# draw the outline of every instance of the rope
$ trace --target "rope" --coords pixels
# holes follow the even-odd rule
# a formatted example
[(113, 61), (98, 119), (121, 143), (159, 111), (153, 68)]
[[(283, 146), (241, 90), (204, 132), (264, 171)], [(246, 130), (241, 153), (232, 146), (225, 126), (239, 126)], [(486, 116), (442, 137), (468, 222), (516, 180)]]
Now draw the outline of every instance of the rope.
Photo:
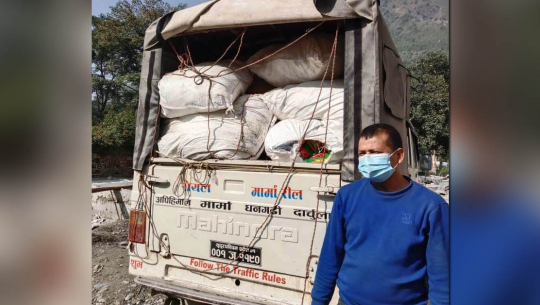
[[(275, 55), (293, 45), (297, 42), (322, 25), (325, 22), (323, 21), (313, 27), (308, 29), (304, 34), (272, 53), (252, 63), (243, 66), (237, 69), (232, 69), (230, 68), (239, 55), (243, 42), (243, 38), (248, 28), (243, 29), (242, 33), (237, 36), (235, 40), (229, 45), (221, 56), (210, 66), (203, 71), (197, 70), (194, 66), (189, 48), (189, 44), (184, 40), (186, 52), (185, 54), (180, 55), (170, 40), (168, 41), (180, 62), (179, 70), (183, 70), (182, 76), (188, 78), (192, 78), (195, 84), (199, 85), (203, 84), (205, 79), (209, 81), (207, 111), (207, 141), (206, 148), (211, 158), (214, 157), (214, 153), (210, 149), (211, 130), (210, 121), (210, 105), (212, 102), (211, 89), (213, 84), (212, 79), (215, 78), (228, 75), (242, 70), (259, 63)], [(235, 56), (228, 66), (229, 72), (221, 74), (224, 70), (220, 71), (217, 75), (209, 75), (205, 73), (215, 65), (223, 58), (239, 38), (240, 42), (237, 52)], [(195, 76), (188, 76), (184, 73), (188, 70), (194, 72)], [(233, 156), (237, 154), (238, 150), (238, 146), (237, 149)], [(312, 116), (313, 119), (314, 112)], [(305, 132), (303, 138), (305, 137)]]
[[(232, 69), (228, 72), (224, 74), (219, 73), (216, 75), (209, 75), (200, 71), (195, 68), (191, 59), (191, 55), (189, 51), (189, 47), (186, 43), (186, 50), (187, 60), (184, 60), (182, 55), (179, 55), (176, 49), (173, 46), (173, 50), (179, 59), (179, 61), (181, 57), (183, 62), (184, 61), (188, 64), (183, 68), (190, 70), (198, 75), (192, 77), (183, 75), (181, 75), (190, 78), (194, 78), (199, 77), (203, 79), (210, 79), (225, 76), (240, 71), (257, 64), (277, 54), (293, 45), (300, 40), (309, 34), (322, 25), (326, 21), (323, 21), (311, 28), (310, 28), (303, 34), (291, 42), (282, 47), (270, 54), (249, 64), (243, 66), (236, 69)], [(245, 29), (241, 36), (241, 41), (243, 40), (243, 36), (245, 33)], [(241, 50), (238, 50), (236, 58)], [(233, 43), (239, 38), (237, 37)], [(221, 56), (223, 57), (226, 53)], [(191, 65), (188, 63), (191, 62)], [(228, 51), (228, 47), (226, 51)]]
[(240, 146), (242, 139), (243, 141), (244, 135), (244, 130), (243, 132), (244, 127), (245, 113), (246, 112), (245, 109), (246, 104), (251, 97), (253, 95), (249, 95), (244, 102), (242, 106), (242, 111), (240, 121), (240, 134), (239, 139), (237, 144), (236, 149), (234, 153), (230, 158), (232, 158), (238, 153)]
[[(220, 268), (227, 267), (239, 262), (238, 260), (252, 247), (256, 240), (260, 239), (259, 232), (268, 225), (269, 221), (272, 217), (274, 212), (281, 201), (281, 196), (278, 196), (275, 201), (269, 213), (255, 232), (254, 236), (248, 245), (238, 256), (237, 258), (222, 266)], [(310, 117), (308, 124), (302, 135), (300, 143), (304, 141), (306, 134), (313, 119), (319, 102), (323, 87), (330, 65), (330, 59), (327, 64), (323, 78), (320, 85), (320, 89), (315, 106)], [(279, 194), (282, 194), (294, 170), (294, 166), (301, 150), (297, 149), (286, 176), (280, 188)], [(337, 40), (339, 28), (339, 23), (336, 32), (336, 36), (330, 57), (335, 56), (337, 45)], [(200, 270), (187, 266), (183, 266), (196, 272), (206, 272), (219, 269), (217, 268), (211, 268)], [(220, 276), (228, 272), (221, 272)], [(305, 294), (305, 290), (304, 288), (303, 299)], [(321, 178), (322, 176), (322, 169), (321, 171)], [(298, 39), (294, 41), (300, 40)], [(311, 248), (310, 252), (312, 252)], [(335, 65), (335, 58), (334, 63)]]
[(184, 38), (184, 42), (187, 54), (188, 62), (191, 66), (195, 66), (194, 65), (191, 54), (189, 48), (189, 44), (187, 44), (187, 41), (185, 37)]
[[(173, 194), (178, 197), (182, 197), (186, 195), (187, 191), (185, 185), (187, 171), (191, 169), (191, 176), (194, 181), (204, 186), (208, 185), (211, 177), (211, 170), (210, 165), (206, 162), (196, 162), (189, 160), (182, 159), (171, 156), (158, 151), (156, 151), (157, 153), (175, 161), (181, 164), (182, 168), (175, 181), (172, 187)], [(182, 192), (178, 193), (181, 188)], [(202, 179), (201, 178), (201, 173), (203, 174)]]
[(207, 152), (213, 155), (210, 151), (210, 139), (211, 135), (210, 118), (210, 105), (212, 102), (211, 91), (212, 85), (212, 81), (210, 78), (209, 81), (208, 93), (207, 112), (207, 137), (207, 142), (206, 149), (207, 147)]
[[(211, 174), (208, 163), (202, 161), (194, 171), (192, 171), (192, 178), (198, 183), (204, 186), (206, 186), (210, 183)], [(201, 173), (205, 174), (202, 180), (199, 175)]]
[[(155, 224), (153, 221), (153, 217), (148, 206), (147, 201), (148, 203), (147, 196), (147, 188), (152, 192), (152, 188), (145, 183), (144, 179), (144, 175), (140, 174), (138, 183), (138, 187), (139, 195), (136, 207), (137, 210), (141, 211), (141, 210), (145, 212), (150, 224), (148, 231), (152, 231), (153, 235), (157, 238), (163, 247), (168, 249), (168, 248), (159, 237), (156, 232), (158, 232)], [(146, 257), (141, 257), (138, 253), (135, 247), (135, 253), (139, 258), (143, 260), (149, 258), (148, 241), (145, 241), (145, 248), (147, 252)], [(139, 223), (135, 223), (135, 231), (137, 228)]]
[[(187, 170), (187, 166), (182, 166), (182, 168), (173, 185), (173, 189), (172, 190), (174, 195), (178, 197), (182, 197), (186, 194), (185, 181), (186, 181), (185, 176)], [(182, 193), (179, 194), (177, 190), (181, 189)]]
[[(173, 44), (169, 41), (172, 47), (172, 48), (180, 62), (179, 70), (183, 70), (184, 71), (179, 75), (187, 78), (192, 78), (195, 84), (199, 85), (203, 84), (205, 79), (209, 81), (207, 111), (207, 143), (206, 148), (211, 157), (214, 157), (214, 153), (210, 149), (211, 128), (210, 125), (210, 105), (212, 102), (211, 89), (213, 84), (212, 79), (232, 74), (257, 64), (275, 55), (293, 45), (323, 24), (325, 22), (323, 21), (313, 27), (308, 29), (305, 33), (289, 43), (270, 54), (260, 59), (236, 69), (230, 68), (239, 55), (247, 28), (244, 28), (241, 34), (237, 36), (235, 40), (228, 46), (223, 54), (211, 65), (203, 71), (199, 71), (194, 66), (188, 44), (184, 40), (187, 58), (185, 60), (183, 55), (179, 55)], [(223, 74), (221, 73), (226, 70), (222, 70), (216, 75), (209, 75), (205, 73), (220, 61), (227, 53), (231, 47), (235, 44), (238, 39), (240, 39), (240, 43), (236, 54), (232, 61), (229, 63), (228, 68), (229, 72)], [(194, 72), (195, 76), (188, 76), (185, 74), (188, 70)]]
[[(301, 36), (272, 53), (256, 61), (234, 70), (232, 69), (227, 73), (220, 75), (221, 72), (214, 76), (205, 74), (208, 69), (203, 72), (197, 71), (194, 67), (188, 45), (186, 43), (186, 54), (179, 55), (174, 47), (171, 43), (173, 49), (180, 61), (180, 68), (191, 70), (197, 74), (192, 77), (184, 75), (181, 76), (192, 78), (197, 85), (197, 78), (201, 78), (200, 85), (206, 79), (210, 80), (214, 78), (231, 74), (242, 70), (259, 63), (273, 56), (294, 44), (322, 25), (324, 21), (308, 30)], [(248, 245), (235, 259), (224, 265), (221, 265), (219, 269), (239, 263), (239, 259), (249, 250), (260, 237), (259, 234), (262, 229), (266, 228), (269, 222), (273, 218), (273, 213), (280, 204), (282, 196), (278, 196), (275, 201), (269, 213), (255, 232), (254, 236)], [(173, 186), (173, 191), (176, 196), (177, 192), (179, 186), (183, 186), (183, 194), (185, 194), (185, 175), (188, 169), (193, 169), (193, 162), (187, 162), (184, 160), (172, 157), (173, 160), (183, 165), (183, 168)], [(302, 135), (300, 143), (303, 143), (315, 114), (319, 102), (323, 87), (330, 65), (330, 59), (326, 67), (321, 83), (319, 92), (316, 103), (305, 130)], [(301, 149), (297, 149), (286, 176), (280, 188), (279, 194), (282, 194), (294, 171), (294, 168)], [(206, 161), (199, 164), (198, 171), (192, 171), (193, 175), (197, 182), (201, 184), (199, 175), (204, 169), (205, 175), (205, 180), (211, 176), (209, 173), (209, 165)], [(333, 58), (332, 64), (331, 89), (333, 83), (335, 60), (339, 27), (339, 23), (336, 29), (336, 35), (330, 57)], [(153, 229), (153, 234), (165, 248), (166, 246), (157, 235), (157, 230), (152, 215), (148, 214), (149, 222)], [(212, 271), (219, 267), (200, 270), (185, 265), (177, 260), (183, 266), (187, 269), (197, 273)], [(315, 218), (315, 223), (308, 260), (308, 268), (312, 253), (313, 243), (316, 230), (317, 218)], [(239, 48), (235, 57), (229, 66), (229, 68), (236, 59), (239, 54), (245, 32), (245, 29), (241, 34)], [(308, 272), (306, 271), (302, 301), (303, 304), (308, 276)], [(322, 172), (324, 161), (324, 157), (321, 163), (319, 186), (322, 184)], [(241, 136), (237, 146), (237, 152), (241, 142), (243, 131), (243, 126), (241, 126)], [(207, 142), (207, 149), (209, 152), (209, 146), (210, 128), (208, 122), (209, 134)], [(139, 181), (152, 191), (152, 188), (142, 181), (143, 175)], [(144, 195), (144, 205), (148, 212), (147, 199)], [(225, 54), (238, 39), (238, 36), (226, 50)], [(325, 135), (325, 146), (326, 142), (328, 125), (327, 123)], [(317, 198), (317, 212), (319, 207), (319, 195)], [(208, 102), (207, 114), (209, 122), (209, 104)], [(222, 275), (229, 272), (222, 272), (215, 275)], [(244, 108), (241, 115), (244, 116)], [(209, 95), (210, 93), (211, 84), (209, 87)], [(141, 198), (141, 191), (138, 197)], [(158, 151), (155, 152), (164, 155)], [(152, 143), (154, 144), (155, 136)], [(324, 150), (326, 153), (326, 146)]]
[(230, 68), (234, 62), (235, 62), (237, 58), (240, 53), (241, 48), (243, 44), (243, 39), (245, 34), (247, 30), (245, 27), (241, 35), (240, 42), (237, 52), (235, 56), (231, 62), (228, 66)]
[[(331, 104), (333, 84), (335, 67), (335, 61), (337, 49), (338, 36), (339, 32), (339, 22), (336, 29), (334, 41), (332, 49), (329, 60), (330, 64), (330, 57), (332, 60), (332, 69), (330, 82), (329, 104), (328, 108), (326, 124), (324, 141), (323, 150), (323, 155), (320, 168), (319, 187), (321, 187), (322, 183), (322, 179), (324, 159), (326, 154), (326, 146), (328, 130), (329, 118), (331, 108)], [(313, 248), (317, 225), (318, 221), (318, 217), (315, 217), (315, 221), (311, 241), (309, 254), (308, 259), (306, 265), (306, 273), (303, 290), (301, 304), (303, 305), (307, 287), (307, 281), (309, 277), (309, 267), (311, 259), (313, 256)], [(318, 213), (319, 209), (320, 199), (319, 193), (317, 193), (317, 202), (315, 211)], [(320, 97), (322, 90), (322, 84), (321, 86), (321, 91), (319, 94)]]
[[(220, 57), (211, 65), (200, 71), (194, 67), (189, 49), (189, 45), (186, 42), (186, 53), (187, 59), (184, 59), (184, 55), (179, 55), (173, 44), (169, 41), (172, 47), (172, 48), (180, 62), (179, 70), (189, 70), (195, 73), (197, 75), (191, 76), (185, 75), (185, 71), (181, 76), (194, 79), (193, 80), (196, 85), (202, 85), (205, 79), (209, 81), (207, 111), (207, 143), (206, 148), (211, 157), (215, 156), (210, 150), (211, 127), (210, 126), (210, 104), (212, 104), (212, 98), (211, 91), (213, 83), (211, 79), (225, 75), (221, 75), (224, 70), (220, 71), (216, 76), (212, 76), (205, 73), (215, 66), (219, 62), (220, 62), (234, 44), (240, 39), (240, 43), (235, 56), (228, 66), (229, 69), (236, 60), (241, 50), (243, 43), (243, 38), (248, 28), (244, 28), (241, 34), (238, 35), (229, 45)], [(230, 72), (234, 74), (234, 71)]]
[[(235, 57), (236, 60), (236, 58), (240, 52), (240, 50), (242, 46), (243, 38), (247, 30), (247, 28), (244, 28), (241, 34), (238, 35), (234, 41), (230, 44), (229, 45), (220, 57), (210, 66), (205, 70), (200, 72), (203, 73), (209, 70), (214, 66), (220, 61), (222, 60), (224, 56), (228, 53), (229, 49), (234, 45), (239, 38), (241, 39), (240, 44), (238, 48), (237, 53)], [(229, 68), (231, 66), (234, 61), (234, 60), (229, 64)]]
[[(160, 154), (172, 159), (178, 162), (183, 164), (182, 169), (176, 179), (173, 185), (173, 194), (178, 197), (182, 197), (186, 194), (185, 183), (185, 178), (187, 169), (191, 169), (192, 176), (196, 182), (202, 185), (207, 185), (209, 180), (211, 176), (209, 169), (209, 164), (206, 162), (200, 162), (197, 170), (193, 167), (193, 163), (182, 160), (162, 153), (158, 151), (155, 151)], [(246, 111), (245, 108), (246, 104), (251, 96), (251, 94), (244, 102), (242, 106), (242, 112), (240, 120), (240, 134), (239, 138), (234, 154), (230, 158), (234, 157), (239, 151), (242, 141), (244, 137), (244, 124)], [(205, 167), (204, 174), (204, 179), (201, 179), (199, 175), (203, 171), (203, 167)], [(179, 189), (183, 189), (181, 193), (178, 193)]]

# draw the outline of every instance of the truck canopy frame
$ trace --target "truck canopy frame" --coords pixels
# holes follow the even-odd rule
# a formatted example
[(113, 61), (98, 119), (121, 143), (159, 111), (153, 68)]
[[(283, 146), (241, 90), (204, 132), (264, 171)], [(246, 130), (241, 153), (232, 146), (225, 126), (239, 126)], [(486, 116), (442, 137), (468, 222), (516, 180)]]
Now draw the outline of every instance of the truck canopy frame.
[[(344, 120), (344, 155), (341, 166), (341, 180), (346, 181), (354, 181), (362, 176), (357, 169), (358, 160), (357, 156), (358, 140), (361, 129), (375, 123), (387, 123), (396, 127), (401, 135), (405, 146), (409, 145), (407, 129), (410, 110), (410, 82), (408, 72), (401, 60), (379, 11), (378, 0), (271, 0), (213, 0), (190, 8), (165, 15), (152, 23), (148, 28), (145, 35), (139, 94), (139, 101), (133, 162), (133, 170), (141, 171), (151, 154), (159, 133), (159, 101), (158, 82), (165, 73), (175, 70), (179, 63), (175, 54), (169, 45), (169, 41), (213, 31), (230, 30), (247, 27), (252, 28), (259, 26), (343, 20), (345, 46), (344, 50), (345, 66), (344, 79), (345, 89)], [(407, 160), (401, 164), (403, 173), (408, 173)], [(408, 147), (404, 147), (406, 158), (410, 158)]]

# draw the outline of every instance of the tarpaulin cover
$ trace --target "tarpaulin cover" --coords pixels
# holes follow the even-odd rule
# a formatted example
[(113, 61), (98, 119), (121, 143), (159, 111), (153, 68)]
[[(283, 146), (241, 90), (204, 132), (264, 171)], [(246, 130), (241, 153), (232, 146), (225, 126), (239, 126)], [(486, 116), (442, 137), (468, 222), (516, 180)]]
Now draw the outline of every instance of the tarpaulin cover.
[[(344, 119), (344, 155), (342, 165), (342, 180), (353, 181), (360, 177), (357, 169), (357, 141), (362, 128), (374, 123), (385, 122), (398, 126), (405, 144), (407, 138), (405, 126), (409, 111), (409, 82), (407, 74), (379, 11), (378, 0), (214, 0), (164, 16), (152, 23), (146, 31), (142, 65), (133, 167), (141, 171), (156, 141), (156, 131), (159, 126), (159, 95), (157, 83), (165, 72), (175, 70), (178, 64), (175, 54), (163, 47), (166, 40), (176, 36), (212, 30), (270, 24), (276, 24), (343, 19), (345, 24)], [(403, 162), (403, 171), (407, 173), (407, 162)]]

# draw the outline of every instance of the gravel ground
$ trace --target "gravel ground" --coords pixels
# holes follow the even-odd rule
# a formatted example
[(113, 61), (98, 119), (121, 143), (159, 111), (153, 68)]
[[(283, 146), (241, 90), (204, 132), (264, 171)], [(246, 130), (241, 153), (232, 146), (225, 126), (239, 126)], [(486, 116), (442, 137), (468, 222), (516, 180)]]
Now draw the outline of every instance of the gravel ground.
[(164, 304), (165, 296), (160, 294), (153, 296), (150, 295), (150, 289), (142, 287), (134, 282), (132, 276), (128, 274), (128, 266), (129, 256), (126, 248), (127, 242), (128, 220), (119, 220), (114, 222), (101, 225), (92, 231), (92, 304), (99, 305), (142, 304), (154, 304), (152, 305)]

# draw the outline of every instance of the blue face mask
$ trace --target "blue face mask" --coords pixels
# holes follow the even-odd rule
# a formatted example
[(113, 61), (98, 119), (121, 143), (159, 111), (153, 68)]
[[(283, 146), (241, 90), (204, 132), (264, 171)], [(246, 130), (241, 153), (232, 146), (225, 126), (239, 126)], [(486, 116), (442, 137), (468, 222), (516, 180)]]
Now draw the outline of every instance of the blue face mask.
[(391, 154), (386, 153), (372, 154), (367, 154), (363, 156), (359, 157), (359, 162), (358, 167), (359, 171), (364, 177), (369, 179), (374, 182), (380, 183), (386, 181), (394, 172), (398, 164), (394, 167), (391, 166), (390, 158), (395, 152), (395, 151)]

